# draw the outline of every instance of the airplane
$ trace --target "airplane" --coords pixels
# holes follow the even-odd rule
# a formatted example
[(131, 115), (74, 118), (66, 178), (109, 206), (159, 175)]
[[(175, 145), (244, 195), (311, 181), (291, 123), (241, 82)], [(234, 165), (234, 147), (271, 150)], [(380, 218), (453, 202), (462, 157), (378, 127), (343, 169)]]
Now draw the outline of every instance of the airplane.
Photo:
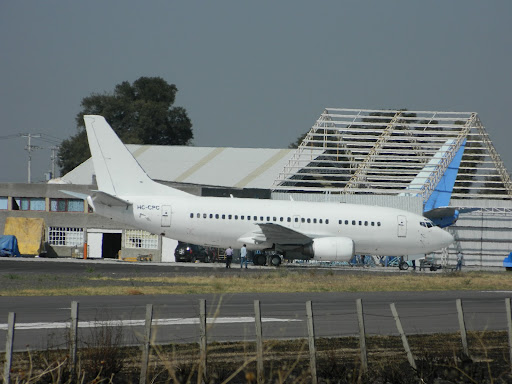
[(94, 212), (104, 217), (182, 242), (214, 247), (226, 248), (230, 246), (238, 249), (245, 243), (248, 250), (275, 251), (275, 256), (270, 259), (271, 265), (280, 265), (280, 256), (289, 251), (300, 251), (304, 259), (323, 261), (350, 261), (355, 254), (390, 256), (414, 255), (418, 258), (426, 254), (450, 245), (455, 240), (451, 234), (434, 225), (431, 220), (412, 212), (386, 207), (340, 203), (320, 203), (244, 198), (209, 197), (195, 196), (152, 180), (146, 173), (101, 115), (85, 115), (84, 119), (98, 187), (87, 199)]

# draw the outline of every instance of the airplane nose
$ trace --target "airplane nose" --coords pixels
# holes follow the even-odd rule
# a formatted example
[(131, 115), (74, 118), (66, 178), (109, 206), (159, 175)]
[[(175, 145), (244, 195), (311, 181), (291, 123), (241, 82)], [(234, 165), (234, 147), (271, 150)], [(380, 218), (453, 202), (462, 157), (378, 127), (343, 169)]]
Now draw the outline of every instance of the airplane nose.
[(446, 247), (452, 244), (455, 240), (452, 234), (444, 230), (440, 230), (442, 231), (441, 237), (443, 245), (443, 247)]

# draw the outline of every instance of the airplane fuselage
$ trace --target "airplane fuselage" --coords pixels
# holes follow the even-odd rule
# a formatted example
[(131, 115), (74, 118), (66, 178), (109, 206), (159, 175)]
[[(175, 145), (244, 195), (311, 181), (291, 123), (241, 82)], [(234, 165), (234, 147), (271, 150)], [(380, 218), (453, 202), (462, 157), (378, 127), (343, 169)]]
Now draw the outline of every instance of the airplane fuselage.
[[(274, 223), (304, 234), (312, 238), (335, 237), (345, 237), (353, 240), (356, 254), (399, 256), (411, 254), (424, 254), (439, 249), (440, 241), (447, 232), (435, 227), (420, 224), (426, 222), (426, 218), (413, 213), (386, 207), (346, 204), (342, 203), (320, 203), (232, 198), (163, 196), (122, 197), (133, 204), (123, 210), (102, 205), (96, 205), (97, 212), (114, 220), (139, 227), (147, 231), (185, 242), (218, 247), (239, 247), (245, 242), (251, 250), (272, 248), (273, 244), (264, 241), (258, 242), (259, 224), (266, 223)], [(250, 236), (256, 239), (252, 242), (247, 240)]]

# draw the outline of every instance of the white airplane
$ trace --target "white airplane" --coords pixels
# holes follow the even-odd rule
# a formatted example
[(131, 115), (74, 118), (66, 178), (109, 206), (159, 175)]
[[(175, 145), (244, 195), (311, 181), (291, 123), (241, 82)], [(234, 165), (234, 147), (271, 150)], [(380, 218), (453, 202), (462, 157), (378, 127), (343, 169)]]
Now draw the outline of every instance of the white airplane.
[[(297, 249), (307, 258), (324, 261), (350, 261), (355, 254), (393, 256), (418, 255), (417, 258), (451, 244), (454, 240), (451, 234), (435, 226), (429, 219), (411, 212), (385, 207), (336, 203), (318, 203), (239, 198), (198, 197), (151, 180), (102, 116), (87, 114), (84, 118), (99, 191), (86, 198), (96, 214), (160, 235), (187, 243), (225, 248), (231, 246), (238, 248), (245, 244), (249, 250), (273, 250), (279, 253)], [(271, 260), (273, 264), (279, 264), (280, 257)], [(168, 167), (173, 164), (161, 164)]]

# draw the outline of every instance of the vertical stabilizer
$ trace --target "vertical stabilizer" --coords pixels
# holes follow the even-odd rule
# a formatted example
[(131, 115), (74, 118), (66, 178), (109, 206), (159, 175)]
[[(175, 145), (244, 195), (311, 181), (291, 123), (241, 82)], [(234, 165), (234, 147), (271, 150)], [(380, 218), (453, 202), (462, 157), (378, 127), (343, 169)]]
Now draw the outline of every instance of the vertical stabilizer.
[(160, 195), (187, 195), (186, 193), (163, 185), (153, 181), (149, 177), (103, 117), (98, 115), (85, 115), (84, 118), (87, 134), (99, 190), (114, 196)]

